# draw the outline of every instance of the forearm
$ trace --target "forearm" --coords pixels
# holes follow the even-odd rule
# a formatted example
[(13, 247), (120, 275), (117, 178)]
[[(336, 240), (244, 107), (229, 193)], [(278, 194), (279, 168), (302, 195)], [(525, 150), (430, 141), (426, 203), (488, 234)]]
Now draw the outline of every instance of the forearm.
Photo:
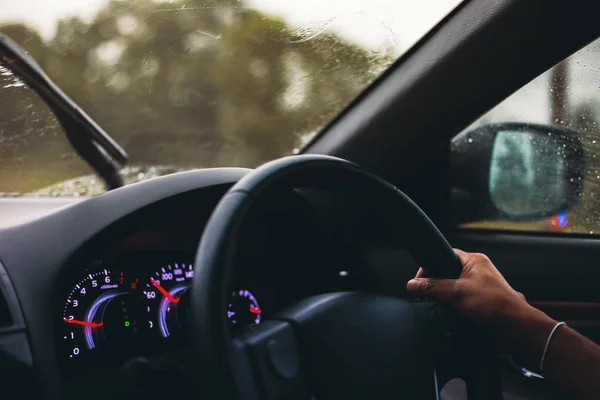
[(549, 346), (544, 364), (543, 375), (566, 393), (572, 394), (572, 398), (591, 399), (600, 399), (600, 347), (569, 327), (561, 326), (555, 333)]
[[(559, 326), (555, 332), (551, 340), (545, 357), (542, 374), (552, 384), (574, 399), (595, 399), (600, 398), (600, 347), (572, 329), (566, 326)], [(510, 348), (513, 354), (524, 366), (535, 371), (539, 371), (539, 365), (542, 354), (550, 333), (557, 322), (538, 310), (532, 308), (519, 313), (515, 323), (511, 325), (509, 334)]]

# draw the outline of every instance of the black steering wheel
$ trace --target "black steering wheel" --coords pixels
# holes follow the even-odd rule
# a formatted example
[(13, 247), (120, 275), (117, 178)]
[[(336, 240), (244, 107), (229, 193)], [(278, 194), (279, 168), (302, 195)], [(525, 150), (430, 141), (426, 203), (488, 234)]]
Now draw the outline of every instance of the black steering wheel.
[(340, 192), (381, 211), (398, 229), (405, 239), (404, 246), (430, 276), (452, 278), (460, 276), (461, 265), (448, 242), (423, 211), (396, 187), (350, 162), (333, 157), (318, 155), (300, 155), (279, 159), (261, 166), (241, 179), (221, 200), (208, 221), (197, 252), (191, 297), (192, 333), (200, 366), (199, 378), (202, 394), (211, 398), (274, 399), (437, 399), (444, 383), (456, 376), (465, 380), (469, 399), (502, 399), (502, 393), (494, 356), (485, 335), (442, 304), (424, 299), (405, 299), (361, 292), (337, 292), (306, 298), (238, 337), (231, 337), (226, 319), (227, 297), (233, 281), (236, 247), (240, 240), (240, 228), (250, 208), (274, 190), (314, 187)]

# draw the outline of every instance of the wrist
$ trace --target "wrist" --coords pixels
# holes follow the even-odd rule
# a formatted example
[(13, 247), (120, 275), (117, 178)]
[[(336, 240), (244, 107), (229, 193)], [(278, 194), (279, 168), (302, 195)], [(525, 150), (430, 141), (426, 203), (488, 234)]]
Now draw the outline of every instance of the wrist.
[(550, 333), (557, 322), (541, 311), (527, 304), (527, 305), (514, 310), (505, 316), (503, 337), (505, 338), (507, 348), (515, 359), (523, 366), (533, 371), (538, 372), (540, 360), (542, 356), (546, 342)]

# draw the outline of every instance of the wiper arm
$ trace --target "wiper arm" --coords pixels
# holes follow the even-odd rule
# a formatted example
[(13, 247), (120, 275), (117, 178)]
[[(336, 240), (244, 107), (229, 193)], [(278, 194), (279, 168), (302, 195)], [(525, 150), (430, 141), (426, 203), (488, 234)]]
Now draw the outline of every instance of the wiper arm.
[(119, 170), (121, 166), (127, 164), (128, 156), (124, 149), (113, 139), (60, 89), (46, 74), (38, 63), (22, 48), (6, 35), (0, 33), (0, 64), (9, 69), (40, 96), (47, 104), (56, 116), (73, 148), (104, 180), (109, 190), (123, 186), (124, 182)]

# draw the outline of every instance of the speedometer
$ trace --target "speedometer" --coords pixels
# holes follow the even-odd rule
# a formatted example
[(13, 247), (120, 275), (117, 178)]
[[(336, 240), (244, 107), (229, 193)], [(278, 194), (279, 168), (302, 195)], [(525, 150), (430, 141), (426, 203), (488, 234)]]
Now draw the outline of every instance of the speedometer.
[[(165, 338), (179, 335), (186, 332), (189, 324), (190, 298), (189, 288), (194, 275), (193, 265), (189, 263), (172, 263), (161, 267), (151, 275), (142, 292), (148, 303), (147, 309), (149, 324), (151, 328), (156, 330), (160, 336)], [(241, 289), (232, 292), (226, 312), (230, 326), (234, 332), (239, 332), (256, 325), (260, 323), (262, 311), (256, 298), (249, 290)]]
[(133, 293), (137, 283), (135, 278), (129, 279), (124, 272), (113, 272), (106, 269), (90, 273), (73, 287), (67, 299), (63, 312), (63, 327), (65, 347), (69, 358), (73, 359), (88, 351), (114, 343), (121, 345), (137, 340), (148, 325), (138, 318), (143, 315), (143, 305), (140, 298)]
[(147, 298), (149, 305), (147, 310), (150, 314), (149, 318), (152, 328), (156, 328), (162, 337), (166, 337), (183, 332), (188, 324), (189, 300), (188, 288), (194, 275), (193, 264), (179, 263), (174, 263), (162, 267), (152, 275), (146, 285), (143, 295)]

